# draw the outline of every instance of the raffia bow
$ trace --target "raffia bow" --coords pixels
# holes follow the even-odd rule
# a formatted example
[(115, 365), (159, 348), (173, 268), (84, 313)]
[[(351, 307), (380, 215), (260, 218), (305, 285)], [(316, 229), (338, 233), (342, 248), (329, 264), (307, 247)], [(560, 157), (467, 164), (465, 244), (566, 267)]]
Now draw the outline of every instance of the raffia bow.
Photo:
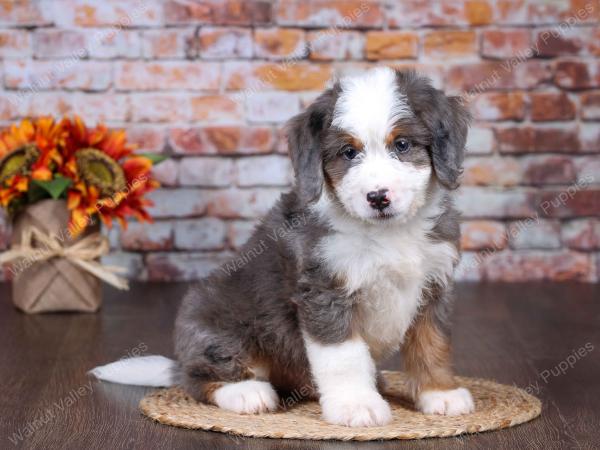
[(23, 231), (20, 245), (15, 245), (9, 250), (0, 255), (0, 264), (15, 262), (21, 260), (26, 260), (35, 263), (46, 261), (55, 258), (64, 258), (77, 266), (116, 288), (123, 290), (129, 289), (127, 280), (116, 274), (123, 273), (127, 270), (121, 267), (103, 265), (95, 260), (109, 253), (110, 246), (107, 238), (99, 233), (95, 233), (83, 238), (71, 246), (63, 246), (58, 238), (47, 234), (34, 227), (28, 227)]

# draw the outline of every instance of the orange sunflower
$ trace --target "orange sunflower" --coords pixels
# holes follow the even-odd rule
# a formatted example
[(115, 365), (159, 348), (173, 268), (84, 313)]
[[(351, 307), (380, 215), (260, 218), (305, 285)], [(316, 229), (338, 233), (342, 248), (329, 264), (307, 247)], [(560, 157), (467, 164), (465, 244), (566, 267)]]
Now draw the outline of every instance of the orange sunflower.
[(144, 196), (159, 184), (151, 177), (151, 168), (161, 158), (134, 154), (134, 146), (128, 143), (124, 131), (114, 131), (101, 124), (89, 129), (79, 117), (66, 118), (58, 122), (46, 117), (35, 120), (25, 120), (0, 132), (0, 204), (12, 215), (28, 203), (44, 198), (66, 198), (70, 216), (69, 230), (73, 236), (77, 236), (98, 217), (110, 228), (114, 218), (126, 229), (127, 219), (133, 217), (141, 221), (152, 221), (146, 209), (152, 203)]
[(34, 120), (23, 120), (19, 125), (15, 124), (0, 133), (0, 205), (10, 210), (14, 207), (16, 203), (22, 202), (29, 189), (31, 180), (50, 180), (56, 168), (62, 164), (63, 160), (59, 150), (67, 137), (61, 123), (56, 123), (52, 118), (44, 117)]
[(113, 218), (117, 220), (123, 228), (127, 227), (127, 218), (134, 217), (140, 221), (152, 221), (145, 208), (153, 204), (143, 196), (155, 188), (159, 185), (150, 175), (154, 161), (146, 156), (133, 154), (134, 146), (126, 142), (126, 132), (109, 130), (103, 124), (89, 130), (79, 117), (75, 117), (71, 120), (67, 119), (62, 121), (62, 126), (68, 130), (68, 138), (63, 151), (65, 162), (61, 171), (62, 176), (74, 180), (67, 193), (68, 207), (71, 211), (70, 233), (78, 235), (91, 221), (97, 215), (107, 226), (112, 227)]

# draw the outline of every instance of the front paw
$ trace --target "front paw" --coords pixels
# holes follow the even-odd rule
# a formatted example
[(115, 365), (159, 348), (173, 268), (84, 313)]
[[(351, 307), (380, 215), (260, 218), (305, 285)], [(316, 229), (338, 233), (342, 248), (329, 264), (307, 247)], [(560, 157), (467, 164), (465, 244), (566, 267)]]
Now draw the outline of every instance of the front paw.
[(354, 427), (363, 427), (382, 426), (388, 424), (392, 419), (391, 409), (387, 402), (383, 399), (379, 393), (375, 391), (367, 391), (360, 393), (349, 391), (339, 394), (330, 394), (321, 398), (321, 402), (324, 420), (332, 424)]
[(417, 408), (422, 412), (426, 414), (438, 414), (452, 416), (471, 413), (475, 411), (474, 402), (471, 394), (466, 388), (458, 388), (451, 390), (430, 390), (421, 392), (418, 396), (416, 403)]

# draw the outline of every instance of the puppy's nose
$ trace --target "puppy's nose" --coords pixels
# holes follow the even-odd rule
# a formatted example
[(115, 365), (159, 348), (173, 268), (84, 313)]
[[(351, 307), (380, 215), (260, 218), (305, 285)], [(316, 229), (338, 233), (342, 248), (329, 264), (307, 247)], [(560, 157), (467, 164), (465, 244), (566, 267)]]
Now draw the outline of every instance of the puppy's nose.
[(376, 209), (381, 211), (390, 205), (390, 201), (387, 195), (388, 189), (381, 189), (367, 193), (367, 200), (372, 208)]

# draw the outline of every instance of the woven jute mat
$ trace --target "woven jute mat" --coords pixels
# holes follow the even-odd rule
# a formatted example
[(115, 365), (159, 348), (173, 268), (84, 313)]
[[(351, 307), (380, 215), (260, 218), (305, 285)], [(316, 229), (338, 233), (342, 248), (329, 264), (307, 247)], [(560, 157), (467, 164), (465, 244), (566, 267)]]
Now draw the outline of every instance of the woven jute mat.
[[(541, 401), (518, 388), (480, 379), (457, 377), (459, 383), (470, 390), (475, 400), (476, 412), (460, 416), (425, 415), (414, 410), (411, 402), (407, 400), (408, 389), (405, 375), (399, 372), (383, 372), (387, 383), (385, 396), (390, 402), (393, 413), (393, 421), (388, 425), (381, 427), (368, 427), (353, 428), (328, 424), (320, 419), (321, 409), (317, 402), (299, 402), (292, 407), (279, 412), (256, 415), (241, 415), (195, 401), (178, 388), (163, 389), (149, 394), (139, 404), (144, 414), (161, 423), (185, 428), (215, 431), (250, 437), (325, 440), (356, 440), (361, 441), (399, 439), (418, 439), (432, 437), (446, 437), (506, 428), (526, 422), (541, 414)], [(289, 406), (290, 400), (286, 399), (285, 404)]]

